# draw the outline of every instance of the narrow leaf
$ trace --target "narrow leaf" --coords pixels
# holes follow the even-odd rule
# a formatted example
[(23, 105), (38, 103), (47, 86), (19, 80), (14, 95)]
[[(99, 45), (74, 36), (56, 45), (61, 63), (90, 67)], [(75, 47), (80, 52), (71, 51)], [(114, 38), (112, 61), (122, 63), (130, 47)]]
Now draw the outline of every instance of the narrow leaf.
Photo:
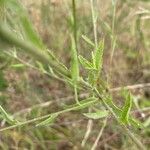
[(54, 113), (56, 114), (53, 114), (47, 119), (36, 125), (36, 127), (49, 125), (53, 124), (55, 120), (58, 116), (58, 114)]
[(10, 124), (12, 125), (17, 123), (17, 121), (13, 119), (13, 117), (8, 114), (2, 107), (1, 105), (0, 108), (0, 112), (3, 118), (4, 119)]
[(95, 47), (95, 45), (87, 36), (83, 35), (82, 34), (82, 38), (90, 45), (94, 47)]
[(25, 33), (26, 38), (35, 45), (41, 49), (45, 48), (42, 42), (42, 41), (34, 29), (32, 24), (26, 16), (23, 16), (21, 19), (22, 26)]
[(36, 61), (37, 64), (39, 68), (42, 73), (46, 73), (46, 71), (42, 63), (38, 61)]
[(101, 72), (103, 58), (104, 42), (104, 40), (102, 40), (99, 44), (97, 48), (94, 53), (94, 60), (97, 71), (98, 69), (100, 73), (100, 70)]
[(93, 67), (91, 62), (90, 62), (82, 56), (80, 54), (79, 57), (78, 57), (80, 62), (84, 68), (90, 70), (95, 68)]
[(129, 123), (129, 115), (132, 105), (132, 97), (130, 93), (128, 93), (128, 96), (127, 94), (125, 104), (122, 110), (121, 117), (120, 118), (122, 122), (126, 124)]
[(103, 118), (108, 116), (109, 112), (105, 110), (103, 111), (99, 111), (92, 113), (84, 113), (83, 115), (91, 119), (98, 119)]
[(16, 68), (20, 68), (25, 67), (25, 65), (20, 63), (21, 64), (12, 64), (11, 67)]
[[(107, 97), (106, 103), (111, 107), (114, 112), (118, 117), (119, 119), (120, 115), (121, 113), (122, 115), (122, 110), (117, 106), (114, 104), (111, 97), (109, 97), (108, 99)], [(130, 123), (133, 127), (138, 128), (143, 128), (143, 124), (142, 126), (141, 122), (134, 118), (130, 116), (129, 117), (129, 125)], [(120, 120), (121, 122), (123, 121), (121, 120)]]

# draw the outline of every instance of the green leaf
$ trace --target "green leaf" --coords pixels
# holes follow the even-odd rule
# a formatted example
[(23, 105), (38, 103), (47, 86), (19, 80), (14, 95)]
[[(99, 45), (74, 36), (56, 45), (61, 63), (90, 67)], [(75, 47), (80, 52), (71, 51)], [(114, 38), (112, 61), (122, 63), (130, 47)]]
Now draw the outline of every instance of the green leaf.
[(127, 94), (126, 97), (125, 104), (122, 110), (122, 112), (120, 118), (123, 123), (128, 124), (129, 122), (129, 115), (132, 105), (132, 97), (131, 93), (125, 93)]
[(74, 85), (78, 85), (77, 84), (79, 77), (79, 68), (78, 59), (76, 47), (75, 41), (73, 37), (71, 35), (72, 47), (71, 49), (72, 55), (71, 54), (72, 58), (71, 62), (72, 60), (71, 65), (71, 74)]
[(109, 112), (105, 110), (101, 111), (99, 111), (92, 113), (84, 113), (83, 115), (91, 119), (98, 119), (103, 118), (108, 116)]
[(96, 80), (96, 71), (95, 73), (93, 69), (92, 71), (89, 71), (88, 77), (88, 81), (90, 85), (94, 88), (95, 86), (94, 87)]
[(80, 54), (79, 57), (78, 57), (80, 62), (84, 68), (90, 70), (95, 68), (93, 67), (91, 62), (90, 62), (82, 56)]
[(11, 67), (16, 68), (20, 68), (25, 67), (25, 65), (20, 63), (21, 64), (12, 64)]
[(46, 71), (42, 63), (38, 61), (36, 61), (37, 64), (39, 68), (42, 73), (46, 73)]
[[(16, 0), (6, 0), (7, 2), (7, 8), (8, 8), (10, 12), (8, 14), (9, 18), (8, 16), (7, 18), (11, 27), (15, 26), (15, 30), (18, 31), (21, 29), (24, 30), (20, 32), (24, 34), (25, 41), (26, 40), (27, 40), (32, 43), (32, 44), (37, 46), (37, 47), (41, 49), (45, 49), (45, 47), (43, 43), (42, 42), (42, 41), (36, 32), (32, 23), (30, 20), (26, 10), (20, 1)], [(18, 17), (12, 17), (12, 14), (16, 15)], [(19, 34), (18, 32), (17, 34)]]
[(17, 121), (13, 119), (13, 117), (8, 114), (2, 107), (0, 104), (0, 112), (3, 118), (4, 119), (10, 124), (12, 125), (17, 123)]
[(55, 61), (61, 66), (63, 66), (61, 67), (68, 71), (68, 68), (62, 63), (61, 62), (55, 55), (52, 51), (52, 50), (47, 49), (48, 53), (49, 53), (51, 58)]
[(95, 47), (95, 45), (87, 36), (83, 35), (82, 34), (82, 38), (90, 45), (94, 47)]
[[(113, 101), (111, 97), (108, 97), (105, 101), (112, 109), (114, 113), (118, 116), (119, 119), (120, 117), (121, 113), (122, 115), (122, 110), (117, 106), (113, 103)], [(129, 119), (129, 125), (130, 123), (133, 127), (138, 128), (143, 128), (143, 125), (140, 123), (142, 122), (140, 122), (136, 119), (130, 116), (129, 117), (128, 121)], [(122, 120), (120, 118), (120, 120), (122, 124)]]
[(26, 16), (23, 16), (21, 19), (22, 26), (25, 33), (26, 38), (35, 45), (41, 49), (43, 49), (44, 48), (45, 50), (45, 46), (43, 44), (40, 38), (35, 31), (32, 24)]
[(130, 124), (135, 128), (144, 128), (143, 124), (138, 120), (131, 116), (129, 116), (129, 124)]
[(47, 119), (36, 125), (36, 127), (50, 125), (52, 125), (57, 117), (59, 116), (57, 115), (59, 114), (55, 113), (53, 114)]
[(94, 63), (96, 67), (97, 70), (99, 70), (99, 73), (101, 71), (103, 58), (104, 42), (104, 40), (100, 41), (100, 42), (97, 48), (94, 53)]
[(97, 99), (93, 97), (92, 98), (88, 98), (84, 100), (81, 101), (79, 106), (79, 104), (76, 104), (65, 107), (65, 109), (61, 111), (51, 114), (49, 118), (36, 125), (36, 126), (40, 126), (51, 125), (55, 120), (58, 116), (59, 115), (63, 113), (66, 113), (67, 112), (80, 110), (91, 106), (95, 104), (97, 101)]

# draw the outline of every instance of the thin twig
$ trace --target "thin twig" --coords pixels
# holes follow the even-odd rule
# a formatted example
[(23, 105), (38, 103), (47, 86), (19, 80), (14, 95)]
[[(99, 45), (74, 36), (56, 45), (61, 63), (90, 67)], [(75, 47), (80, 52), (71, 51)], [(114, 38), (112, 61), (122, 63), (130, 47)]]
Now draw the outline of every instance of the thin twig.
[[(82, 147), (84, 147), (87, 141), (92, 129), (93, 125), (93, 120), (91, 119), (89, 119), (87, 125), (87, 129), (81, 144)], [(89, 107), (89, 113), (91, 111)]]
[(105, 127), (106, 127), (107, 119), (108, 118), (106, 118), (103, 123), (103, 124), (102, 128), (101, 128), (99, 133), (91, 149), (91, 150), (95, 150), (97, 146), (101, 136)]
[(121, 91), (123, 89), (128, 90), (132, 90), (142, 88), (150, 87), (150, 83), (142, 83), (142, 84), (128, 85), (129, 86), (120, 87), (109, 89), (110, 92), (114, 92)]
[(104, 142), (105, 143), (113, 139), (114, 139), (115, 136), (119, 134), (117, 133), (115, 133), (109, 136), (109, 137), (105, 139), (100, 142), (99, 142), (98, 146), (102, 145), (103, 144), (104, 146)]

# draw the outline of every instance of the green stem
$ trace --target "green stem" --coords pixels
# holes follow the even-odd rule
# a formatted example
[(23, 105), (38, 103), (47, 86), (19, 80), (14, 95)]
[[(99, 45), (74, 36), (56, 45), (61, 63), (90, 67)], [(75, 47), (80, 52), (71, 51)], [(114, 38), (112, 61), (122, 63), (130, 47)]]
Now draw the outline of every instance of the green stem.
[(95, 13), (94, 7), (94, 3), (93, 0), (91, 0), (91, 9), (92, 15), (93, 29), (94, 34), (95, 46), (97, 50), (98, 44), (97, 31), (97, 19)]
[(77, 28), (76, 15), (76, 4), (75, 0), (72, 0), (72, 9), (73, 23), (73, 34), (75, 42), (76, 48), (77, 50)]
[(35, 118), (27, 121), (16, 124), (5, 128), (0, 129), (0, 132), (12, 129), (19, 127), (21, 127), (25, 125), (33, 123), (39, 121), (46, 119), (47, 119), (52, 115), (56, 115), (54, 114), (59, 115), (60, 115), (60, 114), (72, 111), (74, 111), (82, 109), (83, 107), (86, 108), (96, 103), (97, 101), (98, 103), (97, 99), (92, 99), (92, 97), (90, 101), (90, 98), (86, 99), (88, 100), (88, 102), (81, 105), (77, 105), (73, 107), (71, 107), (67, 109), (57, 112), (45, 115), (44, 116)]
[(111, 51), (112, 49), (111, 53), (110, 64), (112, 64), (112, 61), (115, 49), (116, 43), (115, 33), (114, 32), (115, 28), (115, 24), (116, 10), (116, 0), (112, 0), (113, 11), (112, 22), (112, 33), (111, 46)]

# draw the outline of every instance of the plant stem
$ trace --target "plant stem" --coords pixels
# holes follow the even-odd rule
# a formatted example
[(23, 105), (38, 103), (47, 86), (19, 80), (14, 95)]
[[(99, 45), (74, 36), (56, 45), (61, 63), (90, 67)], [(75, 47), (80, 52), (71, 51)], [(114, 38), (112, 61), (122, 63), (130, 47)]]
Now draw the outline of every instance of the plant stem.
[(112, 49), (111, 53), (110, 64), (112, 64), (112, 61), (115, 49), (116, 43), (116, 39), (114, 31), (115, 29), (115, 24), (116, 10), (116, 0), (112, 0), (113, 13), (112, 20), (112, 33), (111, 46), (111, 51)]
[(75, 41), (76, 51), (77, 49), (77, 27), (76, 14), (76, 1), (74, 0), (72, 0), (72, 9), (73, 23), (73, 36)]
[[(68, 109), (61, 110), (61, 111), (45, 115), (44, 116), (35, 118), (27, 121), (16, 124), (5, 128), (0, 129), (0, 132), (16, 128), (16, 127), (20, 127), (25, 125), (39, 121), (49, 118), (51, 115), (56, 115), (54, 114), (59, 115), (60, 115), (60, 114), (72, 111), (75, 111), (83, 108), (82, 107), (81, 105), (76, 105), (76, 106), (68, 108)], [(86, 108), (96, 103), (97, 101), (98, 103), (97, 99), (91, 100), (89, 99), (91, 98), (88, 98), (88, 102), (83, 104), (84, 106), (84, 108)]]
[(95, 14), (94, 5), (94, 4), (93, 0), (91, 0), (91, 8), (92, 16), (93, 28), (94, 36), (95, 44), (96, 50), (98, 45), (97, 32), (97, 18)]

